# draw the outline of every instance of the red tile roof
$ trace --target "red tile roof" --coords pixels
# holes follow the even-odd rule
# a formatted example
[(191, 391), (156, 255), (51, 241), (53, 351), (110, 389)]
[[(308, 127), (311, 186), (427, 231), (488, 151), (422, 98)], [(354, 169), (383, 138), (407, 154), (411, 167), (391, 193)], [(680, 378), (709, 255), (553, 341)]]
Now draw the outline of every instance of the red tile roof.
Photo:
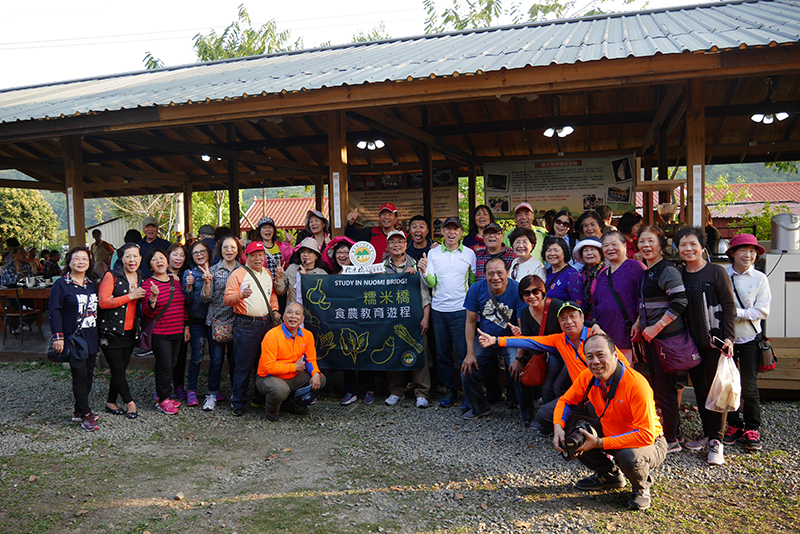
[[(729, 184), (730, 191), (735, 193), (746, 187), (750, 194), (750, 197), (742, 201), (753, 202), (762, 202), (766, 201), (773, 202), (800, 202), (800, 182), (776, 182), (770, 183)], [(723, 193), (722, 191), (714, 191), (711, 197), (711, 203), (719, 201)]]
[[(261, 200), (254, 196), (254, 201), (240, 222), (241, 231), (248, 231), (264, 216), (272, 218), (279, 229), (304, 229), (306, 213), (315, 209), (315, 198), (311, 197)], [(328, 218), (328, 202), (324, 203), (323, 214)]]

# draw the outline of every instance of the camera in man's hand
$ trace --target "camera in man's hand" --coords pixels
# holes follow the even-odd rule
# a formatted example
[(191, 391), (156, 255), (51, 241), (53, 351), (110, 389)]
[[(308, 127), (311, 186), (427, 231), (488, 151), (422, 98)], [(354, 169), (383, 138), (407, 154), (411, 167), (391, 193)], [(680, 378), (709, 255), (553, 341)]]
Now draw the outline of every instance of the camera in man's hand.
[(561, 454), (565, 460), (570, 461), (580, 454), (577, 450), (579, 448), (586, 442), (586, 437), (580, 430), (584, 430), (588, 433), (596, 437), (599, 435), (590, 422), (584, 419), (582, 419), (575, 422), (574, 425), (571, 425), (564, 439), (564, 447), (566, 452)]

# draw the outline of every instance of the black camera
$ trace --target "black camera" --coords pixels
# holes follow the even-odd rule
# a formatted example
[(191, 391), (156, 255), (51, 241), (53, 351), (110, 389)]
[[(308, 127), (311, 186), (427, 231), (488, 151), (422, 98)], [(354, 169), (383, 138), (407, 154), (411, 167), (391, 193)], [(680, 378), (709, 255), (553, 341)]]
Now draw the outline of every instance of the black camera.
[(576, 457), (576, 450), (582, 446), (586, 442), (586, 437), (580, 430), (584, 430), (588, 433), (598, 438), (598, 433), (589, 421), (585, 419), (579, 419), (569, 426), (568, 432), (564, 440), (564, 447), (566, 452), (561, 454), (565, 460), (570, 461)]

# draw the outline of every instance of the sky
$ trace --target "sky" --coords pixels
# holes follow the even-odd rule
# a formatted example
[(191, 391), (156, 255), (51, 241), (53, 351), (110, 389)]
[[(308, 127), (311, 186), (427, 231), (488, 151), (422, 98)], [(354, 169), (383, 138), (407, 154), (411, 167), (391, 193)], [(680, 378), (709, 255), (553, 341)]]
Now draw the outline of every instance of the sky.
[[(257, 0), (138, 0), (131, 2), (116, 0), (30, 0), (23, 2), (5, 0), (0, 16), (0, 89), (143, 70), (145, 53), (150, 52), (170, 67), (197, 62), (192, 46), (193, 37), (199, 33), (206, 34), (212, 29), (220, 32), (237, 18), (238, 6), (244, 2), (255, 28), (274, 18), (280, 30), (291, 30), (291, 43), (302, 36), (305, 48), (312, 48), (329, 41), (333, 45), (351, 42), (353, 36), (361, 31), (366, 33), (384, 23), (387, 33), (393, 37), (406, 37), (424, 34), (426, 14), (421, 0), (297, 0), (293, 1)], [(692, 0), (651, 0), (646, 7), (655, 8), (700, 3)], [(450, 0), (436, 0), (439, 11), (451, 5)], [(509, 19), (500, 19), (499, 24), (511, 23)], [(631, 8), (618, 7), (622, 12)]]

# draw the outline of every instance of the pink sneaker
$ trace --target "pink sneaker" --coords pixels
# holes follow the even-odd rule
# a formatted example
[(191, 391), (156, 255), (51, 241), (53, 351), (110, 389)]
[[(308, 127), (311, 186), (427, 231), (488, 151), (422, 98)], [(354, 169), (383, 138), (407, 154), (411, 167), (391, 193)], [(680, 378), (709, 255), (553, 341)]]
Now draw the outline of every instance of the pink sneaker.
[(178, 414), (178, 408), (169, 398), (159, 403), (156, 404), (156, 408), (159, 412), (170, 415)]

